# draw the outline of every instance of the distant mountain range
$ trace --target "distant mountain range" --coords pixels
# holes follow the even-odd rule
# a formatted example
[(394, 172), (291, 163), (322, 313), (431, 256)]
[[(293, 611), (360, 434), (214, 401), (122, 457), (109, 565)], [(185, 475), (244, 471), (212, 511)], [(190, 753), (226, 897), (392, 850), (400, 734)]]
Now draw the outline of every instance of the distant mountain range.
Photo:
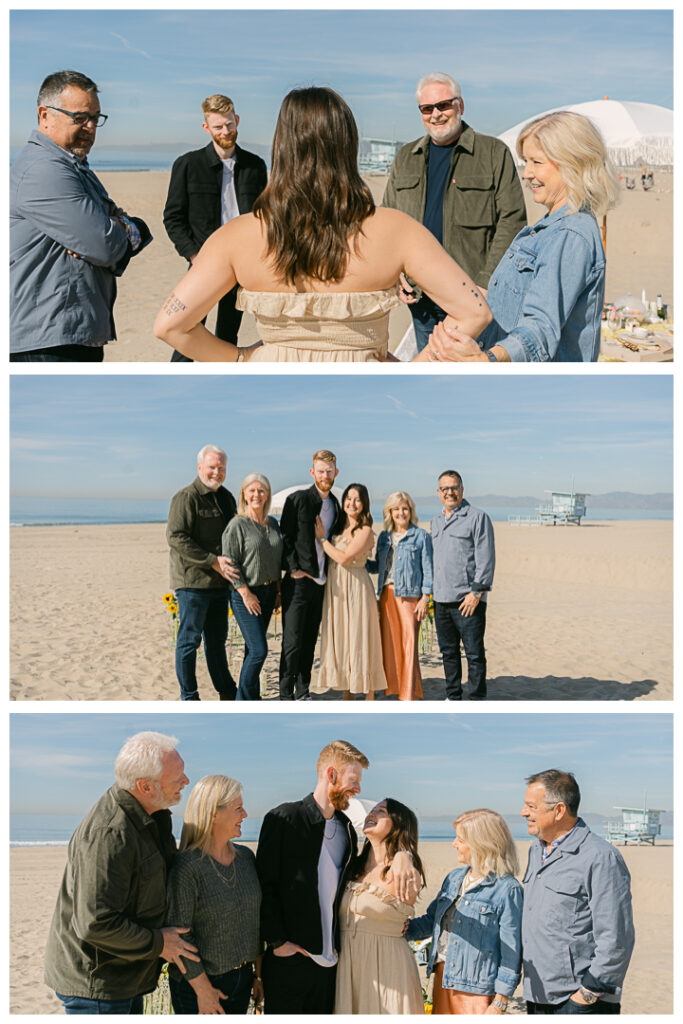
[[(651, 494), (640, 494), (632, 492), (609, 492), (604, 494), (590, 494), (586, 503), (589, 510), (602, 508), (617, 509), (668, 510), (673, 508), (673, 493), (660, 492)], [(467, 494), (467, 498), (472, 504), (487, 507), (526, 507), (533, 508), (549, 499), (547, 493), (541, 497), (529, 496), (514, 496), (490, 494), (471, 496)], [(426, 503), (432, 500), (431, 496), (414, 499), (419, 503)]]

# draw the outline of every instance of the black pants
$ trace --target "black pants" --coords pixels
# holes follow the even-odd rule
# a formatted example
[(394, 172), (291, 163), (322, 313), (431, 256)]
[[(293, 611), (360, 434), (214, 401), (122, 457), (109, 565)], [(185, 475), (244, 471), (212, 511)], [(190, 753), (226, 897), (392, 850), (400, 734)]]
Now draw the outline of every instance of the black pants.
[(599, 999), (593, 1004), (589, 1006), (583, 1006), (568, 998), (565, 1002), (558, 1004), (546, 1004), (531, 1002), (527, 1002), (527, 1014), (620, 1014), (620, 1003), (614, 1003)]
[(10, 362), (102, 362), (104, 358), (102, 345), (94, 346), (88, 346), (76, 344), (68, 344), (48, 348), (10, 354)]
[[(226, 342), (237, 345), (238, 333), (242, 318), (242, 311), (236, 309), (235, 304), (238, 286), (236, 284), (230, 291), (225, 294), (218, 304), (215, 331), (215, 336)], [(171, 357), (171, 362), (193, 362), (188, 358), (174, 350)], [(205, 323), (206, 318), (201, 323)]]
[(334, 1007), (336, 967), (321, 967), (309, 958), (298, 953), (288, 957), (276, 957), (270, 949), (265, 954), (263, 962), (264, 1008), (265, 1014), (332, 1014)]
[(282, 618), (283, 626), (279, 681), (281, 701), (308, 698), (315, 649), (322, 613), (324, 587), (308, 577), (293, 579), (288, 574), (282, 582)]
[[(447, 698), (454, 700), (486, 700), (486, 659), (484, 641), (486, 618), (486, 601), (480, 601), (472, 615), (464, 616), (459, 610), (459, 602), (435, 602), (435, 624), (445, 672)], [(468, 667), (467, 689), (463, 695), (462, 683), (461, 642), (466, 656)]]

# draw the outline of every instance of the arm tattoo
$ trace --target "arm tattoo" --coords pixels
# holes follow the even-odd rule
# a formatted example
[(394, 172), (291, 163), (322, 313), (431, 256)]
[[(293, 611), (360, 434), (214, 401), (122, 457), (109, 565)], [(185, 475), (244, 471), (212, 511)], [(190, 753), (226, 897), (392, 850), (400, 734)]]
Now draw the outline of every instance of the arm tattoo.
[(169, 317), (178, 312), (184, 312), (188, 309), (182, 302), (182, 301), (175, 296), (173, 292), (165, 302), (162, 308), (163, 310)]

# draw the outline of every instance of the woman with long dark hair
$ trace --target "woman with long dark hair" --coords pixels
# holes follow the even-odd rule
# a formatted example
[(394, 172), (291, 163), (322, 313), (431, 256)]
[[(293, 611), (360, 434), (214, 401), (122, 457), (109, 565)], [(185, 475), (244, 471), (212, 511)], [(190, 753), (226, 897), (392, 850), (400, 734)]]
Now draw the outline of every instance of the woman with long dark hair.
[[(188, 272), (165, 303), (154, 324), (155, 334), (187, 357), (201, 361), (236, 361), (239, 355), (265, 361), (383, 360), (387, 358), (389, 312), (398, 302), (395, 285), (403, 271), (456, 320), (459, 328), (476, 337), (492, 319), (481, 292), (423, 225), (396, 210), (376, 208), (369, 189), (357, 171), (358, 135), (353, 115), (344, 100), (329, 88), (311, 87), (291, 91), (283, 101), (274, 135), (269, 183), (250, 212), (223, 225), (207, 240)], [(239, 281), (238, 307), (255, 315), (263, 345), (242, 351), (215, 338), (201, 323), (214, 304)]]
[(343, 691), (344, 699), (354, 699), (355, 694), (364, 693), (366, 700), (374, 699), (375, 692), (387, 688), (383, 667), (377, 602), (366, 563), (374, 545), (369, 493), (363, 484), (351, 483), (344, 491), (341, 504), (342, 511), (329, 540), (325, 539), (325, 528), (319, 516), (315, 523), (316, 536), (329, 560), (322, 615), (320, 670), (312, 690), (319, 692), (331, 689)]
[(375, 805), (366, 818), (363, 829), (366, 839), (353, 878), (347, 885), (340, 907), (341, 946), (336, 983), (335, 1014), (422, 1014), (424, 1010), (421, 987), (416, 962), (403, 936), (406, 920), (411, 918), (418, 892), (413, 889), (407, 902), (399, 901), (394, 890), (391, 867), (394, 858), (399, 851), (411, 852), (413, 865), (425, 882), (423, 866), (418, 853), (418, 825), (416, 816), (408, 807), (390, 797)]

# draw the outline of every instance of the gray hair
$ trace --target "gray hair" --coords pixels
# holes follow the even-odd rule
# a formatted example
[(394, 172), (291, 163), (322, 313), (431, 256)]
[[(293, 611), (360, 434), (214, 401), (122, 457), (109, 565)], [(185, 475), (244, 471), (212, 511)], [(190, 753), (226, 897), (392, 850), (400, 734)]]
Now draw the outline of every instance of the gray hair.
[(445, 73), (437, 72), (431, 72), (424, 75), (419, 81), (416, 88), (416, 99), (419, 105), (422, 91), (428, 84), (437, 83), (445, 84), (449, 86), (455, 98), (461, 98), (462, 94), (459, 83), (451, 76)]
[(78, 88), (89, 93), (98, 93), (98, 87), (94, 81), (84, 74), (71, 70), (64, 70), (50, 75), (45, 78), (39, 90), (37, 101), (38, 106), (56, 105), (64, 89), (70, 86)]
[(272, 490), (270, 482), (265, 475), (254, 472), (247, 475), (242, 482), (238, 498), (238, 514), (243, 516), (247, 514), (248, 508), (245, 497), (245, 490), (251, 483), (258, 482), (262, 484), (268, 491), (268, 497), (265, 502), (263, 512), (267, 515), (270, 509), (272, 500)]
[(126, 740), (115, 761), (114, 770), (116, 781), (121, 788), (133, 792), (139, 779), (158, 781), (163, 771), (162, 756), (175, 750), (178, 744), (177, 738), (150, 731), (138, 733)]
[(227, 463), (228, 458), (226, 452), (219, 447), (211, 444), (207, 444), (201, 448), (197, 455), (197, 465), (203, 463), (204, 459), (208, 454), (213, 453), (222, 457), (225, 461)]
[(554, 769), (549, 769), (531, 775), (525, 780), (528, 785), (539, 783), (544, 786), (546, 795), (545, 800), (546, 804), (551, 806), (561, 802), (566, 806), (567, 810), (572, 817), (577, 816), (581, 797), (579, 787), (573, 774), (564, 770)]

